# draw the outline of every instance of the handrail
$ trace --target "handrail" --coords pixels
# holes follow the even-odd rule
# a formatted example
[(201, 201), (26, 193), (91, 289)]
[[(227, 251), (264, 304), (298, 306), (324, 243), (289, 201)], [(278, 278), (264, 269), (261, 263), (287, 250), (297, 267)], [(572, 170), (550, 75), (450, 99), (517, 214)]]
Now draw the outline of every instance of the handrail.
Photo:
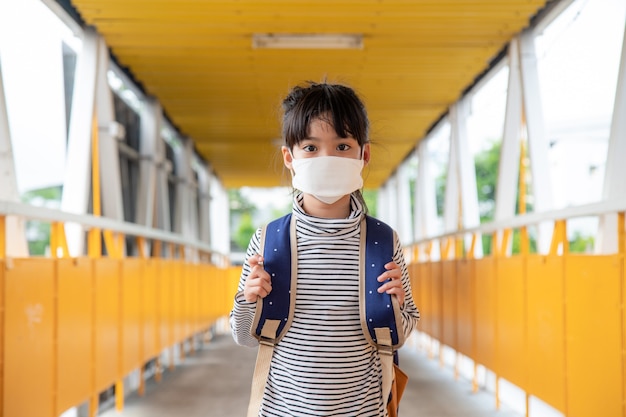
[(90, 215), (70, 213), (55, 209), (30, 205), (25, 203), (5, 201), (0, 201), (0, 215), (11, 215), (23, 217), (33, 220), (47, 221), (52, 222), (77, 223), (88, 229), (97, 228), (121, 233), (125, 235), (137, 236), (192, 248), (212, 255), (227, 256), (212, 249), (210, 245), (196, 240), (191, 240), (178, 234), (135, 224), (134, 223), (119, 221), (104, 217), (98, 217)]
[(462, 235), (480, 233), (485, 234), (489, 234), (508, 229), (514, 229), (549, 221), (553, 221), (581, 217), (586, 217), (595, 216), (626, 211), (626, 198), (616, 199), (561, 209), (542, 212), (535, 212), (523, 214), (513, 217), (479, 225), (479, 226), (448, 232), (420, 239), (408, 244), (408, 246), (425, 244), (434, 240), (456, 237)]

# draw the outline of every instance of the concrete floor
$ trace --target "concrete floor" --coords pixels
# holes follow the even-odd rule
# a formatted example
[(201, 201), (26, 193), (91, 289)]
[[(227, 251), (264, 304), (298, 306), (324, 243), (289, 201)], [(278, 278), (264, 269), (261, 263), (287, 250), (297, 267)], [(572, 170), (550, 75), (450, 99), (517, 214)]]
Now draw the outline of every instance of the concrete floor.
[[(237, 417), (246, 415), (250, 386), (257, 350), (236, 346), (229, 334), (220, 334), (193, 355), (188, 357), (172, 372), (166, 372), (158, 385), (152, 381), (147, 384), (146, 393), (142, 398), (134, 394), (126, 398), (124, 412), (118, 413), (112, 409), (102, 412), (101, 417)], [(503, 406), (500, 410), (495, 410), (495, 401), (492, 394), (484, 391), (472, 394), (470, 382), (464, 379), (454, 380), (450, 369), (440, 369), (438, 361), (428, 359), (424, 353), (409, 345), (400, 350), (402, 369), (411, 377), (401, 404), (400, 417), (522, 417)]]

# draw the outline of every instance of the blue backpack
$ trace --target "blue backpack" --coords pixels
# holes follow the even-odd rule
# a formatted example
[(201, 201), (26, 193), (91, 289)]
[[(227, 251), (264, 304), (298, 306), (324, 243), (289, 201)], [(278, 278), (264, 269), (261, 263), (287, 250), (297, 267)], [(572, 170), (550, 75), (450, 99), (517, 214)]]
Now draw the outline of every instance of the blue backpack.
[[(286, 333), (291, 325), (294, 314), (297, 283), (297, 247), (295, 225), (295, 219), (289, 214), (267, 224), (262, 230), (261, 239), (261, 252), (264, 258), (264, 269), (271, 275), (272, 291), (264, 298), (257, 302), (255, 316), (251, 328), (252, 335), (259, 340), (260, 345), (252, 387), (252, 393), (248, 413), (249, 417), (258, 415), (274, 347)], [(365, 215), (361, 225), (360, 260), (361, 278), (359, 285), (359, 297), (361, 324), (366, 340), (378, 350), (383, 368), (382, 396), (390, 394), (393, 377), (394, 365), (397, 360), (396, 350), (405, 342), (399, 305), (395, 296), (377, 291), (378, 287), (384, 283), (377, 282), (377, 277), (386, 271), (384, 265), (393, 259), (394, 249), (394, 236), (392, 228), (379, 220)]]

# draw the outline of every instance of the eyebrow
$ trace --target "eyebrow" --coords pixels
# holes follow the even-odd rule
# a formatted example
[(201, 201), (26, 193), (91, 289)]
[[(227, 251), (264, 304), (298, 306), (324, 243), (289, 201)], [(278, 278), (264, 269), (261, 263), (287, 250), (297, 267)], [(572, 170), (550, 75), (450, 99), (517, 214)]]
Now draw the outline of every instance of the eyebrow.
[[(337, 137), (333, 139), (337, 141), (348, 140), (352, 140), (357, 142), (359, 141), (355, 138), (350, 136), (348, 137), (341, 137), (337, 136)], [(316, 141), (320, 141), (321, 139), (317, 137), (304, 137), (302, 140), (302, 141), (307, 140)]]

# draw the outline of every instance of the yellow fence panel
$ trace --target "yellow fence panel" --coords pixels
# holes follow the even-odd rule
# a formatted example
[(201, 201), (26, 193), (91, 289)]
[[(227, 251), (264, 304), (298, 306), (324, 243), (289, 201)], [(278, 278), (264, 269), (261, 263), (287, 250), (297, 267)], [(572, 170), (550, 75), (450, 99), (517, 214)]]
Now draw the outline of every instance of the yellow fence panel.
[(433, 337), (439, 340), (442, 340), (443, 326), (442, 313), (443, 303), (442, 296), (443, 291), (442, 264), (441, 262), (436, 262), (431, 264), (430, 276), (431, 284), (431, 320), (432, 324), (431, 331)]
[(183, 264), (183, 282), (181, 303), (182, 339), (185, 340), (191, 335), (191, 308), (193, 301), (190, 297), (193, 284), (193, 271), (192, 266), (188, 264)]
[(442, 343), (458, 351), (457, 336), (457, 313), (456, 309), (457, 299), (457, 286), (456, 261), (450, 260), (442, 261), (442, 294), (441, 298), (442, 302)]
[(528, 387), (528, 393), (538, 397), (560, 411), (565, 413), (565, 393), (564, 310), (564, 262), (562, 257), (534, 255), (529, 255), (527, 259), (527, 297), (529, 376)]
[(95, 304), (95, 347), (96, 361), (95, 365), (96, 375), (96, 392), (100, 392), (108, 387), (115, 381), (122, 377), (119, 373), (120, 341), (120, 316), (119, 312), (121, 305), (120, 295), (121, 261), (106, 258), (93, 261), (95, 265), (94, 288), (96, 297)]
[(200, 277), (201, 269), (199, 265), (194, 265), (193, 268), (192, 288), (190, 292), (190, 296), (193, 301), (192, 308), (192, 333), (198, 332), (204, 328), (203, 323), (201, 319), (200, 303), (203, 295), (200, 289)]
[(432, 281), (430, 272), (431, 268), (431, 263), (418, 263), (419, 269), (418, 278), (420, 283), (419, 287), (422, 294), (421, 318), (420, 321), (419, 326), (422, 331), (432, 336), (433, 331), (432, 306), (432, 290), (431, 292)]
[(225, 287), (224, 292), (226, 295), (225, 301), (226, 303), (222, 308), (229, 312), (233, 308), (234, 298), (238, 290), (238, 285), (242, 269), (242, 266), (233, 266), (224, 271), (227, 274), (228, 280)]
[(476, 350), (475, 357), (476, 362), (494, 370), (496, 366), (495, 359), (495, 352), (496, 340), (495, 336), (496, 322), (496, 309), (495, 262), (493, 257), (475, 259), (475, 312), (476, 316), (475, 341)]
[[(4, 371), (5, 367), (5, 343), (6, 339), (5, 328), (5, 302), (6, 296), (5, 287), (5, 278), (4, 274), (5, 270), (5, 262), (2, 258), (3, 254), (0, 251), (0, 371), (0, 404), (4, 404), (3, 400), (4, 396), (5, 375)], [(3, 220), (0, 216), (0, 241), (2, 241), (2, 234)], [(5, 416), (4, 411), (4, 406), (0, 405), (0, 416)]]
[(525, 297), (525, 256), (516, 256), (509, 258), (498, 258), (496, 262), (496, 290), (497, 308), (496, 312), (497, 358), (496, 370), (501, 376), (523, 389), (527, 389), (528, 381), (527, 375), (528, 359), (526, 355), (526, 338), (525, 334), (526, 324)]
[(158, 325), (159, 289), (158, 285), (159, 281), (159, 276), (158, 263), (151, 259), (146, 259), (144, 262), (143, 284), (141, 290), (142, 304), (143, 308), (142, 315), (143, 324), (142, 331), (142, 351), (144, 360), (152, 358), (159, 354), (158, 343)]
[(196, 268), (192, 265), (186, 265), (186, 276), (185, 299), (185, 338), (190, 337), (195, 331), (196, 322), (195, 321), (195, 312), (194, 314), (197, 292), (197, 288), (195, 288), (196, 280)]
[(173, 325), (174, 343), (179, 343), (184, 339), (183, 328), (183, 311), (184, 289), (185, 285), (184, 280), (185, 274), (183, 261), (175, 260), (173, 262), (173, 312)]
[(8, 259), (5, 274), (5, 291), (4, 380), (3, 416), (47, 416), (54, 412), (53, 395), (53, 372), (54, 346), (53, 341), (55, 320), (54, 279), (55, 265), (53, 259)]
[(58, 369), (57, 373), (58, 397), (56, 415), (60, 415), (64, 411), (87, 400), (91, 394), (92, 334), (93, 325), (92, 320), (93, 297), (92, 288), (92, 261), (86, 257), (75, 259), (57, 259), (58, 283)]
[(459, 260), (457, 266), (457, 324), (457, 343), (459, 352), (469, 357), (473, 357), (474, 353), (473, 345), (474, 339), (474, 310), (473, 272), (473, 261), (467, 260)]
[(241, 276), (242, 270), (242, 266), (233, 266), (229, 268), (229, 295), (233, 300), (238, 290), (239, 281)]
[(193, 265), (193, 289), (191, 292), (191, 296), (193, 300), (192, 321), (193, 325), (193, 329), (192, 333), (196, 333), (206, 328), (202, 320), (201, 309), (201, 301), (204, 295), (201, 291), (200, 286), (201, 273), (201, 269), (200, 265)]
[(569, 415), (578, 417), (619, 416), (623, 415), (623, 400), (624, 384), (622, 372), (622, 302), (621, 297), (623, 276), (621, 256), (595, 256), (571, 255), (565, 257), (566, 325), (566, 348), (567, 408)]
[(160, 348), (163, 349), (173, 344), (173, 291), (174, 287), (173, 262), (168, 260), (160, 259), (158, 262), (160, 274), (159, 304), (160, 304), (159, 328), (160, 342)]
[(419, 266), (416, 262), (408, 265), (408, 270), (410, 278), (412, 291), (412, 296), (415, 304), (420, 312), (422, 308), (422, 299), (421, 301), (422, 293), (420, 287), (418, 273), (419, 275)]
[(209, 299), (211, 292), (210, 279), (211, 281), (211, 268), (207, 265), (200, 265), (198, 285), (199, 299), (200, 322), (203, 327), (206, 327), (210, 322), (210, 306)]
[(121, 340), (123, 352), (121, 359), (122, 363), (121, 370), (123, 376), (140, 367), (141, 361), (139, 356), (140, 352), (139, 340), (140, 342), (142, 276), (144, 260), (135, 258), (128, 258), (123, 260), (121, 291), (122, 300), (121, 317), (122, 340)]
[[(236, 283), (234, 289), (232, 286), (232, 282), (233, 278), (230, 274), (229, 268), (216, 268), (216, 276), (217, 286), (221, 295), (221, 299), (219, 305), (219, 316), (229, 315), (232, 309), (235, 295), (237, 291)], [(237, 283), (239, 278), (237, 276)]]

